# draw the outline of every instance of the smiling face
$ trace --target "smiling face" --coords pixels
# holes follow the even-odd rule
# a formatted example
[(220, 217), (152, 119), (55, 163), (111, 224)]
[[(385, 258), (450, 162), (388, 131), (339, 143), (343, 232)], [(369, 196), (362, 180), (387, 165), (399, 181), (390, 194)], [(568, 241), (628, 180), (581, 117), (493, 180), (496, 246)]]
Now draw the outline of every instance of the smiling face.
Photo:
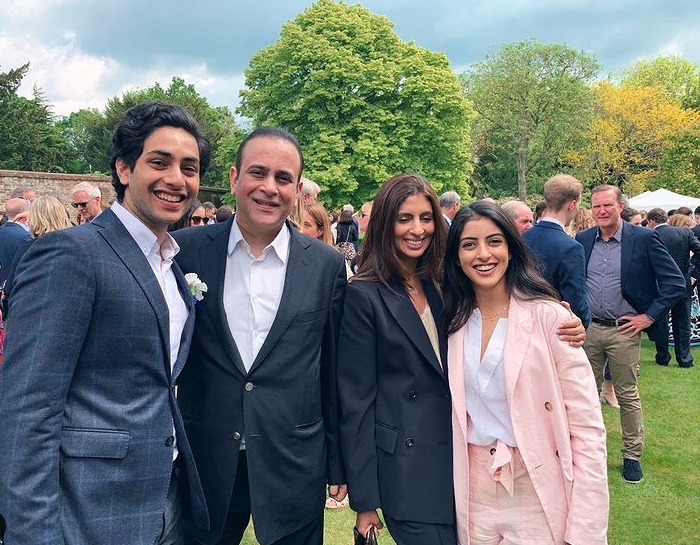
[(137, 160), (132, 171), (121, 158), (116, 160), (116, 169), (120, 181), (126, 188), (122, 205), (148, 227), (159, 237), (166, 235), (168, 225), (180, 220), (189, 208), (197, 195), (200, 181), (199, 160), (199, 149), (195, 138), (188, 132), (180, 128), (165, 126), (153, 131), (144, 141), (142, 153)]
[(475, 293), (493, 290), (506, 290), (506, 281), (505, 277), (509, 262), (509, 250), (505, 235), (502, 231), (492, 220), (482, 217), (478, 217), (465, 224), (460, 237), (458, 256), (461, 269), (472, 283)]
[(245, 238), (252, 237), (270, 242), (276, 237), (295, 203), (296, 197), (301, 188), (300, 178), (301, 168), (301, 159), (295, 146), (284, 138), (260, 136), (248, 141), (242, 153), (240, 171), (233, 166), (230, 173), (231, 191), (236, 199), (236, 220)]
[(396, 247), (400, 255), (409, 262), (415, 263), (427, 250), (431, 243), (435, 228), (433, 209), (429, 200), (425, 195), (418, 194), (407, 197), (400, 205), (394, 225), (394, 239)]

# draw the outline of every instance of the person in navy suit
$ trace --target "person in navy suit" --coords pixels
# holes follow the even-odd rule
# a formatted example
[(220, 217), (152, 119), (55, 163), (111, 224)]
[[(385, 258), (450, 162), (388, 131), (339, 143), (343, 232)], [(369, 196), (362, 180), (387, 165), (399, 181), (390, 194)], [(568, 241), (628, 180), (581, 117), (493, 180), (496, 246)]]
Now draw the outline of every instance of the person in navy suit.
[(175, 397), (175, 381), (184, 366), (194, 327), (194, 302), (185, 277), (172, 258), (178, 249), (166, 228), (184, 214), (198, 192), (200, 176), (208, 169), (210, 144), (192, 117), (178, 106), (152, 102), (131, 107), (113, 135), (112, 176), (118, 202), (86, 225), (52, 232), (38, 238), (17, 267), (0, 382), (0, 511), (7, 523), (6, 542), (15, 545), (59, 544), (74, 545), (181, 545), (183, 538), (180, 516), (184, 508), (203, 526), (209, 523), (204, 497)]
[(8, 275), (18, 247), (31, 238), (28, 228), (23, 224), (16, 221), (18, 215), (27, 212), (30, 207), (30, 202), (23, 198), (10, 198), (6, 204), (6, 212), (9, 220), (0, 228), (0, 285), (4, 284)]
[(562, 299), (570, 304), (572, 310), (587, 328), (590, 322), (590, 313), (585, 292), (582, 288), (585, 284), (585, 260), (583, 246), (566, 234), (564, 229), (576, 215), (581, 198), (583, 188), (581, 182), (572, 176), (558, 173), (544, 184), (544, 193), (546, 205), (546, 215), (530, 229), (523, 233), (523, 238), (535, 255), (544, 277), (557, 291)]
[(642, 455), (644, 438), (641, 402), (638, 391), (636, 371), (639, 361), (641, 332), (646, 331), (651, 340), (659, 340), (666, 332), (661, 324), (669, 310), (687, 289), (685, 279), (655, 231), (635, 226), (621, 220), (624, 203), (621, 191), (616, 186), (602, 185), (593, 189), (591, 194), (592, 212), (598, 226), (577, 233), (576, 238), (585, 248), (586, 288), (592, 323), (588, 329), (584, 348), (591, 362), (599, 390), (603, 381), (603, 368), (608, 360), (615, 391), (620, 407), (623, 447), (623, 477), (627, 482), (638, 483), (644, 478), (640, 460)]
[[(690, 348), (690, 340), (691, 332), (690, 328), (692, 291), (691, 276), (696, 279), (700, 273), (700, 242), (690, 229), (668, 225), (666, 212), (660, 208), (654, 208), (647, 213), (648, 227), (654, 229), (686, 279), (686, 291), (671, 309), (671, 314), (675, 356), (679, 367), (688, 368), (693, 366), (693, 358)], [(658, 324), (665, 328), (665, 335), (660, 335), (660, 339), (656, 341), (656, 363), (660, 365), (668, 365), (671, 358), (669, 351), (668, 320), (664, 319)]]

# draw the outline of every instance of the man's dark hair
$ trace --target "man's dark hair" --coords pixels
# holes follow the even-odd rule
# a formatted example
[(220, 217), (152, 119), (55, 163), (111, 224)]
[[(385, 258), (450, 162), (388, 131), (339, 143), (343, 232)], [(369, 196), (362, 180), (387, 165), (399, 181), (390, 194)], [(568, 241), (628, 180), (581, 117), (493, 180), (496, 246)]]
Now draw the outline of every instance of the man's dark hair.
[(215, 216), (216, 223), (222, 223), (226, 221), (233, 216), (234, 212), (231, 206), (227, 205), (221, 205), (217, 210)]
[(681, 206), (674, 212), (677, 214), (683, 214), (681, 215), (691, 216), (693, 213), (691, 209), (690, 208), (685, 206)]
[(161, 127), (171, 127), (180, 128), (191, 134), (196, 140), (199, 150), (199, 171), (200, 179), (204, 176), (210, 164), (211, 154), (210, 144), (206, 136), (192, 115), (179, 106), (156, 101), (151, 101), (134, 106), (129, 109), (117, 126), (112, 136), (112, 154), (110, 164), (112, 176), (112, 183), (120, 203), (123, 199), (126, 188), (119, 179), (116, 168), (116, 159), (122, 159), (133, 172), (137, 161), (143, 152), (143, 144), (152, 132)]
[(696, 215), (700, 215), (700, 206), (699, 206), (695, 208), (694, 213)]
[(295, 147), (299, 155), (300, 161), (300, 168), (299, 175), (297, 182), (301, 181), (301, 175), (304, 169), (304, 160), (302, 150), (297, 138), (291, 132), (281, 127), (267, 126), (263, 126), (256, 129), (245, 137), (245, 138), (238, 147), (235, 158), (235, 167), (239, 176), (240, 174), (243, 153), (248, 143), (255, 138), (262, 137), (281, 139), (288, 141)]
[(666, 223), (668, 218), (667, 214), (663, 209), (659, 208), (653, 208), (647, 212), (646, 220), (653, 221), (658, 224)]
[(640, 215), (639, 211), (633, 208), (627, 207), (625, 207), (621, 213), (621, 218), (625, 221), (629, 222), (632, 217), (636, 215)]

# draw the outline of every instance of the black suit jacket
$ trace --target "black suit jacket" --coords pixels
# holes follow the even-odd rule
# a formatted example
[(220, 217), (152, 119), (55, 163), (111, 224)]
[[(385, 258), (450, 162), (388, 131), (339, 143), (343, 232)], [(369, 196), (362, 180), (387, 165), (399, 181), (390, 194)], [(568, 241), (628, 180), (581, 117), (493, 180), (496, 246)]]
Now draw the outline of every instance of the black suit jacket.
[(220, 537), (235, 479), (241, 436), (245, 435), (252, 512), (256, 535), (261, 543), (272, 543), (322, 516), (326, 482), (340, 484), (345, 482), (338, 435), (339, 410), (336, 385), (336, 343), (346, 281), (344, 258), (336, 250), (291, 228), (290, 251), (281, 303), (271, 329), (250, 370), (246, 372), (229, 328), (223, 305), (223, 288), (232, 219), (224, 223), (176, 231), (174, 235), (181, 249), (176, 260), (185, 273), (195, 272), (209, 287), (198, 307), (192, 344), (187, 364), (180, 378), (178, 399), (201, 479), (210, 515), (210, 531), (190, 525), (187, 531), (204, 543), (214, 542)]
[[(697, 279), (700, 272), (700, 242), (690, 229), (684, 228), (674, 227), (667, 224), (660, 224), (655, 230), (664, 245), (686, 279), (687, 296), (691, 294), (691, 289), (690, 276)], [(692, 251), (692, 260), (690, 255)]]
[[(338, 379), (342, 411), (341, 435), (348, 479), (350, 502), (355, 512), (380, 508), (388, 515), (398, 520), (439, 524), (452, 524), (454, 512), (451, 437), (451, 402), (446, 372), (439, 363), (424, 327), (405, 290), (397, 284), (389, 288), (377, 282), (354, 280), (347, 286), (338, 359)], [(446, 335), (441, 322), (442, 305), (438, 293), (430, 283), (423, 283), (438, 330), (442, 365), (446, 366)]]
[(544, 277), (559, 293), (562, 299), (570, 304), (572, 310), (583, 322), (584, 327), (588, 327), (590, 320), (590, 311), (588, 305), (585, 288), (586, 282), (586, 272), (584, 251), (582, 245), (567, 234), (561, 226), (551, 221), (540, 221), (523, 234), (523, 238), (533, 251), (540, 266)]
[[(666, 319), (666, 314), (684, 293), (686, 284), (680, 271), (654, 230), (635, 226), (623, 221), (622, 226), (621, 270), (621, 286), (623, 298), (639, 313), (645, 313), (653, 319), (654, 323), (645, 330), (651, 340), (661, 340), (664, 336), (663, 328), (659, 328), (659, 322)], [(584, 246), (587, 270), (591, 253), (598, 231), (598, 226), (578, 232), (575, 238)]]

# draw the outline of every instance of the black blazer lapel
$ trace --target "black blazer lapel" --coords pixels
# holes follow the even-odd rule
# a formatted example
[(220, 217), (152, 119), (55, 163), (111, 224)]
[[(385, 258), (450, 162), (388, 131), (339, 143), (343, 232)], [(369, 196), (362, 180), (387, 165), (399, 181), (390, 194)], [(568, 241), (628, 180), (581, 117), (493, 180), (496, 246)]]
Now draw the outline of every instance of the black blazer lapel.
[(199, 252), (200, 270), (207, 272), (208, 283), (208, 290), (205, 296), (208, 304), (204, 306), (209, 310), (211, 320), (218, 333), (218, 338), (231, 360), (239, 371), (245, 376), (247, 374), (233, 337), (230, 331), (223, 301), (224, 291), (224, 283), (227, 260), (228, 245), (233, 218), (224, 223), (222, 229), (209, 234), (210, 242), (201, 245)]
[(287, 329), (296, 315), (301, 304), (307, 295), (302, 287), (308, 278), (309, 257), (306, 251), (311, 244), (293, 228), (286, 224), (283, 228), (290, 229), (290, 251), (286, 271), (283, 291), (278, 310), (270, 330), (251, 367), (250, 373), (264, 360), (274, 347)]
[(155, 313), (163, 345), (165, 370), (169, 380), (171, 376), (170, 360), (169, 313), (167, 305), (160, 286), (155, 275), (142, 251), (121, 222), (111, 210), (104, 210), (92, 223), (107, 243), (114, 251), (139, 284)]
[(628, 227), (623, 221), (622, 225), (621, 246), (621, 268), (620, 277), (623, 287), (625, 284), (627, 275), (632, 258), (634, 254), (635, 238), (634, 229)]
[[(438, 361), (424, 326), (410, 299), (403, 288), (396, 283), (392, 283), (391, 289), (381, 285), (379, 289), (380, 294), (386, 305), (389, 311), (406, 335), (424, 357), (440, 374), (444, 376), (443, 368)], [(438, 326), (440, 320), (436, 319), (436, 326)], [(432, 315), (435, 317), (434, 310)]]
[(174, 384), (185, 363), (191, 342), (195, 318), (195, 309), (194, 298), (191, 294), (186, 280), (180, 268), (174, 260), (172, 266), (179, 290), (187, 307), (188, 315), (182, 333), (177, 359), (174, 365), (171, 379), (171, 383)]

